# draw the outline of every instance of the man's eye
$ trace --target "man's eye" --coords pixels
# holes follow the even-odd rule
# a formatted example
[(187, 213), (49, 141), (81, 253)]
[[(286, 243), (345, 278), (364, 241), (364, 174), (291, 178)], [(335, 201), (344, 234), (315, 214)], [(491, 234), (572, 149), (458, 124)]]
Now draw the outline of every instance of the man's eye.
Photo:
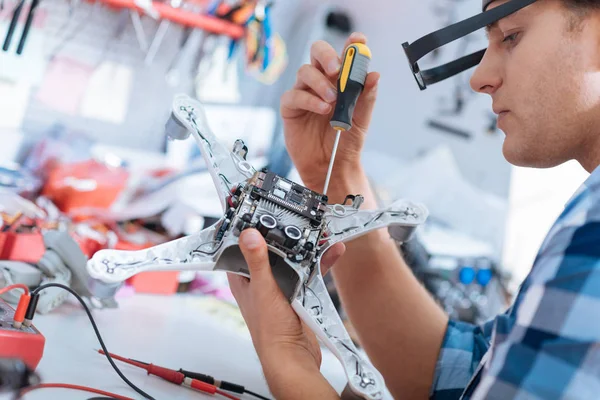
[(505, 37), (502, 42), (505, 43), (510, 43), (514, 42), (517, 38), (519, 33), (517, 32), (515, 33), (514, 33)]

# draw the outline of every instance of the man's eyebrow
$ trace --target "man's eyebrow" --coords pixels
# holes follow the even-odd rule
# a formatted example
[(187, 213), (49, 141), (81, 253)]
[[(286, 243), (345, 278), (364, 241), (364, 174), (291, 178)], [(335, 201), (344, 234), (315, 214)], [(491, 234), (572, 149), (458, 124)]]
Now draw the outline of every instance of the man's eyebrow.
[(498, 22), (499, 21), (496, 21), (490, 24), (486, 25), (485, 29), (486, 33), (486, 37), (487, 35), (489, 38), (490, 31), (497, 26)]

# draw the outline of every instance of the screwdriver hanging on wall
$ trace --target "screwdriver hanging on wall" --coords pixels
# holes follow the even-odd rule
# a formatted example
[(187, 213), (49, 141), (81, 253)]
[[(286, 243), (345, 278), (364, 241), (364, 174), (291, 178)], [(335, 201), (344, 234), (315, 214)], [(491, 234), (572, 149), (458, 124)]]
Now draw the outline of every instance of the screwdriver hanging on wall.
[(8, 51), (20, 16), (22, 10), (25, 2), (25, 0), (20, 0), (14, 9), (7, 33), (3, 45), (3, 50)]
[(40, 0), (32, 0), (32, 1), (27, 17), (23, 31), (15, 54), (21, 55), (23, 51), (33, 20), (35, 12), (39, 4)]
[[(16, 54), (21, 55), (23, 51), (33, 20), (37, 8), (39, 4), (40, 0), (33, 0), (29, 8), (27, 16), (23, 30), (17, 46)], [(20, 15), (24, 7), (25, 0), (21, 0), (15, 7), (3, 45), (3, 51), (8, 51), (11, 45), (12, 39), (16, 30)]]

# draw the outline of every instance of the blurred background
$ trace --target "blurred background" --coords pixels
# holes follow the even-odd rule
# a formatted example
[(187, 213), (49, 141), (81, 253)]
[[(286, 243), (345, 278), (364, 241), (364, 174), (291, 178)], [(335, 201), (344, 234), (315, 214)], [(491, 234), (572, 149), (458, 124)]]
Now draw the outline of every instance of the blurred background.
[[(298, 68), (309, 61), (310, 45), (317, 40), (326, 40), (341, 53), (346, 39), (353, 30), (366, 33), (373, 56), (370, 69), (381, 73), (378, 101), (362, 159), (382, 206), (402, 197), (427, 204), (431, 216), (412, 241), (402, 246), (413, 271), (452, 317), (477, 324), (504, 310), (529, 270), (543, 238), (569, 198), (588, 174), (572, 162), (550, 170), (513, 168), (502, 158), (503, 133), (497, 128), (489, 97), (475, 94), (469, 87), (470, 71), (419, 92), (401, 45), (480, 11), (480, 0), (369, 0), (233, 0), (229, 1), (187, 0), (52, 0), (42, 1), (0, 0), (0, 181), (0, 209), (3, 227), (0, 236), (1, 288), (28, 271), (33, 287), (52, 278), (39, 265), (47, 250), (43, 240), (49, 229), (68, 233), (87, 258), (100, 248), (138, 249), (154, 245), (200, 230), (222, 216), (213, 184), (202, 168), (194, 141), (170, 141), (163, 132), (175, 93), (186, 93), (205, 104), (208, 120), (215, 134), (230, 144), (239, 137), (249, 146), (249, 159), (257, 166), (300, 181), (284, 147), (279, 109), (280, 96), (293, 85)], [(229, 305), (235, 305), (223, 274), (165, 272), (140, 274), (130, 280), (119, 296), (123, 299), (141, 294), (164, 297), (187, 292), (212, 301), (206, 309), (224, 321), (231, 318)], [(424, 69), (486, 47), (484, 32), (477, 32), (440, 49), (421, 62)], [(51, 314), (63, 306), (61, 300), (42, 311)], [(2, 298), (13, 303), (19, 298), (6, 294)], [(29, 14), (32, 24), (24, 30)], [(237, 316), (236, 330), (243, 325)]]

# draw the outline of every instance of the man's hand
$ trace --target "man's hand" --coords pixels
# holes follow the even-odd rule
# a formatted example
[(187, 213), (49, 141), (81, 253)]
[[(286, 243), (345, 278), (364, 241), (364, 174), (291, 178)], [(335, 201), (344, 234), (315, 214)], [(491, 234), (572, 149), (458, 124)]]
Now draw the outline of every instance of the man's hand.
[[(391, 392), (397, 398), (419, 399), (428, 397), (441, 345), (447, 325), (447, 317), (407, 266), (386, 230), (376, 230), (348, 243), (346, 252), (333, 272), (336, 286), (346, 313), (353, 324), (363, 348), (375, 366), (384, 377)], [(311, 64), (300, 68), (296, 85), (282, 96), (281, 107), (287, 149), (305, 185), (318, 192), (322, 191), (335, 138), (335, 133), (329, 124), (336, 99), (335, 88), (341, 60), (332, 47), (324, 42), (316, 42), (311, 49)], [(329, 204), (342, 203), (348, 193), (359, 193), (365, 197), (361, 209), (377, 209), (377, 203), (365, 173), (360, 164), (360, 155), (375, 103), (379, 73), (369, 73), (364, 89), (358, 100), (353, 116), (352, 130), (342, 133), (328, 192)], [(346, 44), (367, 41), (363, 35), (352, 34)]]
[[(330, 123), (337, 95), (336, 83), (341, 65), (341, 59), (332, 46), (323, 41), (318, 41), (311, 47), (311, 64), (304, 65), (299, 69), (294, 87), (283, 95), (281, 101), (281, 113), (284, 124), (284, 131), (287, 150), (305, 185), (318, 192), (322, 191), (335, 139), (335, 133)], [(357, 170), (360, 170), (360, 155), (375, 103), (378, 83), (380, 75), (373, 71), (367, 76), (364, 89), (358, 100), (353, 116), (352, 129), (342, 135), (337, 154), (331, 183), (353, 181)], [(366, 43), (366, 36), (355, 32), (350, 36), (345, 47), (352, 43)]]
[[(273, 276), (269, 262), (267, 245), (260, 233), (253, 229), (247, 229), (240, 236), (239, 244), (249, 268), (251, 279), (233, 274), (228, 275), (231, 288), (249, 329), (256, 350), (272, 393), (277, 397), (294, 398), (336, 398), (337, 394), (320, 373), (321, 353), (316, 337), (310, 329), (302, 323), (281, 291)], [(346, 248), (341, 244), (330, 249), (322, 259), (322, 265), (328, 270), (343, 253)]]

